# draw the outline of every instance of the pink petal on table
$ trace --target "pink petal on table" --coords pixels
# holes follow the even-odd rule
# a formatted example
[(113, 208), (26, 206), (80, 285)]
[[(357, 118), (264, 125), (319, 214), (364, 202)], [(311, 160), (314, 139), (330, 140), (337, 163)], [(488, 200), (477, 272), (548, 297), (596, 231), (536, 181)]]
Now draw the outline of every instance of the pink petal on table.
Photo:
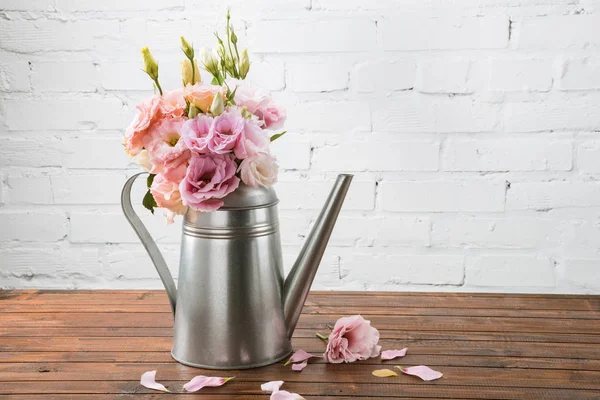
[(157, 390), (165, 392), (169, 392), (169, 390), (165, 388), (165, 386), (155, 381), (155, 377), (157, 372), (155, 369), (154, 371), (150, 371), (143, 373), (140, 380), (140, 384), (145, 387), (149, 389)]
[(402, 357), (406, 355), (407, 351), (407, 348), (404, 348), (400, 350), (387, 350), (382, 352), (381, 355), (381, 359), (384, 360), (391, 360), (398, 357)]
[(402, 373), (419, 377), (420, 378), (425, 381), (430, 381), (438, 379), (444, 375), (440, 372), (432, 369), (426, 366), (421, 365), (421, 366), (408, 367), (404, 368), (400, 367), (397, 367)]
[(286, 366), (291, 363), (296, 363), (301, 362), (310, 358), (316, 357), (320, 357), (320, 356), (308, 353), (301, 349), (298, 349), (290, 358), (284, 365), (285, 366)]
[(303, 362), (294, 364), (292, 366), (292, 370), (300, 372), (301, 371), (307, 366), (308, 360), (304, 360)]
[(305, 398), (296, 393), (291, 393), (284, 390), (279, 390), (281, 391), (273, 392), (270, 397), (270, 400), (306, 400)]
[(279, 391), (279, 389), (284, 383), (285, 382), (280, 380), (278, 381), (273, 381), (267, 382), (261, 385), (261, 390), (267, 392), (271, 392), (273, 393)]
[(187, 383), (183, 385), (184, 390), (191, 392), (195, 392), (205, 387), (215, 387), (222, 386), (234, 377), (225, 378), (219, 377), (209, 377), (200, 375), (194, 377)]

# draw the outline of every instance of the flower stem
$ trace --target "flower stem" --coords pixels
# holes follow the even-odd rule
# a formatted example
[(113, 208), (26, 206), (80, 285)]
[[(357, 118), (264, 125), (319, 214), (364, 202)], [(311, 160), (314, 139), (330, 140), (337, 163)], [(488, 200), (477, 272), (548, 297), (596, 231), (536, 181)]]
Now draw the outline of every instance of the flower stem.
[(316, 333), (316, 337), (317, 337), (325, 342), (328, 342), (328, 336), (325, 336), (319, 333)]
[(163, 91), (159, 83), (158, 78), (154, 80), (155, 83), (158, 89), (161, 96), (163, 95)]

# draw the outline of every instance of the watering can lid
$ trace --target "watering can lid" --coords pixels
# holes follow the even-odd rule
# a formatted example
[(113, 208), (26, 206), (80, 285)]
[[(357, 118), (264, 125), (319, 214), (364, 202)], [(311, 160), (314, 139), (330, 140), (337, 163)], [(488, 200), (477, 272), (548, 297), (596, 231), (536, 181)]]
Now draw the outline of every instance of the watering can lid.
[(240, 183), (239, 187), (234, 191), (223, 198), (224, 206), (220, 209), (233, 209), (261, 207), (276, 204), (278, 201), (275, 191), (272, 186), (268, 187), (259, 186), (258, 188), (251, 187), (241, 182)]

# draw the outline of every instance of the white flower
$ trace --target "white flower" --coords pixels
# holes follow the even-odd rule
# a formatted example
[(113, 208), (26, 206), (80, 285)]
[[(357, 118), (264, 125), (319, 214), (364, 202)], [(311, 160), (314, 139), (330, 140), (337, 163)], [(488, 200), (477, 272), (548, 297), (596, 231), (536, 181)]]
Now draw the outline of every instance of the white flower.
[(150, 161), (150, 157), (148, 151), (144, 149), (140, 151), (140, 152), (134, 159), (145, 171), (150, 172), (152, 168), (152, 165)]
[(241, 162), (239, 169), (242, 181), (246, 184), (253, 187), (264, 186), (269, 186), (273, 184), (277, 181), (278, 166), (274, 157), (267, 153), (258, 153), (248, 157)]

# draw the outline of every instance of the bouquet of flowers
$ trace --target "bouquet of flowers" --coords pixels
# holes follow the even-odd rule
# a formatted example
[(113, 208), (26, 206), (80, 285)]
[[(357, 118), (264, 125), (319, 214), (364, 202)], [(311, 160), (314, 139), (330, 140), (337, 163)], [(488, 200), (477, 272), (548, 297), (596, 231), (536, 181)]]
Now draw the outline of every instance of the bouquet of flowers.
[(224, 204), (222, 198), (244, 184), (255, 187), (272, 185), (277, 179), (278, 165), (269, 150), (270, 142), (282, 136), (286, 132), (274, 132), (282, 127), (286, 117), (285, 110), (273, 103), (269, 93), (251, 86), (244, 82), (251, 65), (246, 48), (240, 53), (237, 46), (238, 39), (231, 24), (228, 11), (225, 39), (215, 33), (218, 42), (217, 49), (211, 52), (205, 50), (202, 59), (203, 69), (211, 76), (210, 83), (203, 81), (193, 47), (181, 36), (181, 47), (185, 57), (181, 64), (183, 87), (163, 92), (159, 82), (158, 65), (147, 47), (143, 49), (144, 70), (154, 83), (155, 95), (137, 105), (138, 112), (125, 134), (124, 145), (127, 152), (139, 165), (150, 173), (147, 183), (148, 190), (142, 204), (153, 213), (156, 207), (165, 209), (168, 221), (172, 224), (174, 216), (184, 214), (188, 207), (201, 211), (215, 211)]

